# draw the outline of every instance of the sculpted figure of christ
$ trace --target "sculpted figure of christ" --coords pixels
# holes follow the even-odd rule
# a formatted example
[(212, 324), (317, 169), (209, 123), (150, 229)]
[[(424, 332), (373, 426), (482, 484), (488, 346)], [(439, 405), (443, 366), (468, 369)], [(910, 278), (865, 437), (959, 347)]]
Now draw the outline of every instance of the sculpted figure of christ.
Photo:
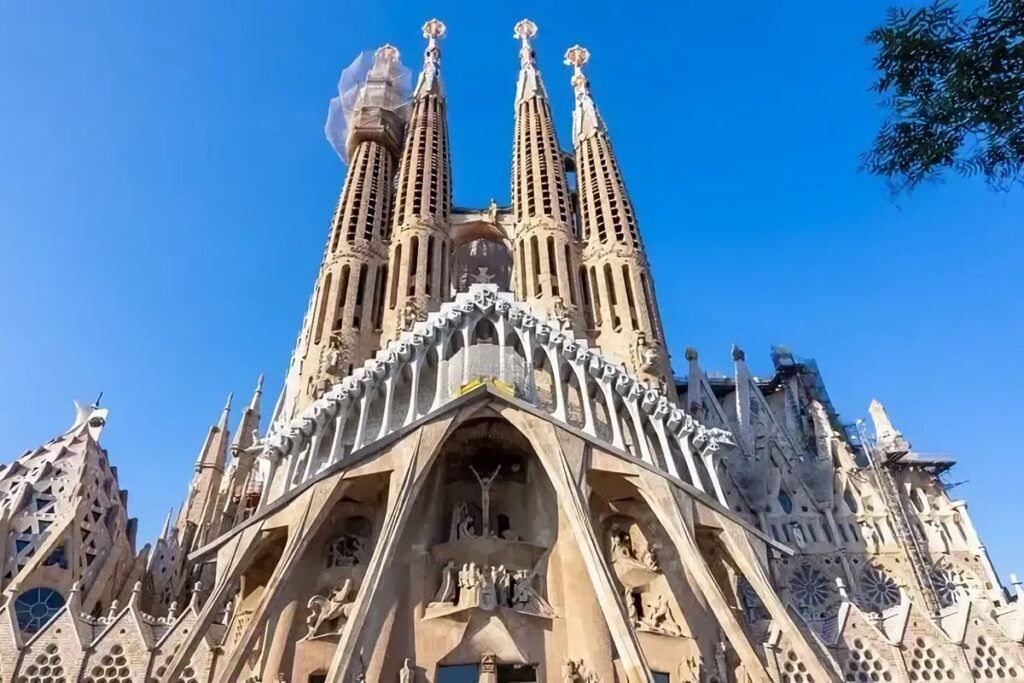
[(490, 515), (489, 511), (490, 499), (490, 488), (500, 471), (500, 464), (489, 477), (485, 478), (480, 475), (471, 465), (470, 468), (480, 484), (482, 492), (481, 494), (482, 520), (482, 535), (485, 539), (491, 536), (490, 527)]

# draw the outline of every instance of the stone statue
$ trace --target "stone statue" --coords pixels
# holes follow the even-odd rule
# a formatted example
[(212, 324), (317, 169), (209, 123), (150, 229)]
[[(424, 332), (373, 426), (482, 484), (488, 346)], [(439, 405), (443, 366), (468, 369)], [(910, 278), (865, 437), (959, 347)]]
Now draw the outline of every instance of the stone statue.
[(496, 573), (493, 567), (490, 571), (486, 566), (477, 571), (477, 584), (479, 588), (479, 605), (482, 609), (493, 611), (498, 605), (495, 583)]
[(555, 614), (547, 601), (533, 588), (533, 580), (537, 575), (535, 571), (527, 569), (514, 570), (512, 577), (512, 607), (517, 610), (541, 616), (549, 616)]
[(474, 537), (475, 533), (474, 522), (466, 502), (462, 501), (455, 505), (453, 512), (449, 536), (449, 541), (454, 541), (469, 537)]
[(415, 679), (415, 671), (412, 666), (410, 658), (405, 658), (403, 665), (399, 673), (399, 683), (412, 683)]
[(639, 331), (636, 336), (632, 350), (632, 362), (637, 371), (644, 372), (649, 372), (656, 367), (658, 359), (658, 352), (654, 345), (648, 338), (645, 332)]
[(664, 594), (659, 594), (655, 600), (647, 606), (647, 613), (641, 621), (640, 626), (652, 631), (675, 636), (681, 635), (682, 631), (671, 615), (667, 599)]
[(495, 588), (497, 601), (500, 606), (510, 606), (512, 598), (511, 591), (511, 577), (509, 573), (503, 565), (492, 569), (492, 578)]
[(653, 572), (658, 572), (660, 569), (655, 555), (652, 549), (649, 546), (644, 552), (642, 556), (641, 561), (645, 566), (648, 569)]
[(623, 596), (626, 606), (628, 619), (631, 625), (635, 627), (639, 626), (640, 622), (639, 615), (637, 608), (635, 595), (632, 589), (627, 588)]
[(501, 469), (500, 464), (489, 477), (483, 478), (471, 465), (470, 469), (476, 477), (481, 486), (482, 528), (482, 536), (486, 538), (491, 537), (489, 521), (490, 517), (490, 489), (494, 481), (500, 472)]
[(634, 553), (629, 535), (617, 526), (613, 526), (611, 530), (612, 557), (613, 561), (618, 558), (635, 559)]
[(581, 680), (579, 672), (579, 664), (571, 659), (567, 659), (563, 672), (563, 679), (564, 683), (575, 683)]
[(875, 529), (874, 525), (868, 522), (863, 522), (861, 525), (861, 532), (867, 548), (870, 553), (878, 553), (880, 544), (877, 531)]
[(346, 578), (342, 584), (334, 589), (328, 597), (315, 595), (308, 600), (307, 607), (311, 610), (306, 620), (308, 631), (305, 639), (311, 639), (319, 635), (326, 635), (320, 632), (324, 624), (339, 619), (343, 620), (347, 618), (354, 598), (351, 594), (353, 587), (353, 582), (351, 578)]
[(794, 539), (798, 547), (802, 548), (806, 546), (806, 539), (802, 528), (800, 524), (794, 521), (791, 525)]
[(454, 560), (449, 560), (442, 570), (442, 575), (441, 584), (434, 598), (434, 603), (454, 603), (456, 600), (456, 595), (459, 587), (455, 576), (456, 570), (456, 564)]
[(420, 305), (415, 300), (407, 300), (398, 315), (398, 332), (406, 331), (410, 329), (414, 323), (425, 320), (426, 319)]
[(345, 358), (341, 336), (339, 331), (333, 331), (330, 335), (327, 351), (325, 355), (324, 367), (325, 371), (333, 375), (339, 375), (343, 369)]
[(479, 574), (476, 563), (463, 564), (463, 567), (459, 574), (459, 579), (460, 591), (458, 601), (459, 607), (474, 607), (480, 604)]
[(485, 220), (489, 223), (493, 224), (497, 224), (498, 207), (494, 199), (492, 197), (489, 202), (488, 207), (485, 213)]

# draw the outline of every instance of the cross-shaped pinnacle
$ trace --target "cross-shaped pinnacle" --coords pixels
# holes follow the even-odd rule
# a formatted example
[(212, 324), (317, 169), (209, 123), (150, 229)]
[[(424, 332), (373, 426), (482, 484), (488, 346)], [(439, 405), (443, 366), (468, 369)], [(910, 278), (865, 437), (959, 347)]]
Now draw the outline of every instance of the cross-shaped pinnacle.
[(526, 43), (536, 35), (538, 29), (535, 23), (528, 19), (518, 21), (514, 28), (514, 36)]
[(571, 47), (566, 51), (565, 56), (564, 63), (574, 67), (577, 72), (589, 61), (590, 55), (589, 51), (584, 47), (578, 44)]
[(444, 36), (446, 32), (446, 27), (444, 23), (434, 17), (425, 23), (422, 28), (423, 36), (429, 40), (432, 41), (438, 40)]

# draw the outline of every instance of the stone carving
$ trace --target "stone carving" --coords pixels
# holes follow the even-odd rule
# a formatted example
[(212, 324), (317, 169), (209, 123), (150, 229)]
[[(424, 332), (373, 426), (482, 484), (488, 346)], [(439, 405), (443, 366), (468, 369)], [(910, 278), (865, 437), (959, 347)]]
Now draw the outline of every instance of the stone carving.
[(660, 568), (653, 550), (650, 546), (644, 552), (642, 556), (641, 561), (648, 569), (654, 572), (660, 571)]
[(344, 371), (347, 358), (344, 349), (345, 345), (342, 339), (341, 333), (337, 331), (333, 331), (330, 335), (327, 352), (324, 357), (324, 370), (328, 373), (334, 375), (341, 375)]
[(641, 331), (637, 333), (631, 352), (631, 358), (634, 368), (639, 372), (651, 372), (656, 368), (659, 358), (659, 354), (655, 344), (650, 341), (645, 332)]
[(355, 533), (345, 533), (331, 539), (328, 543), (326, 550), (326, 563), (328, 568), (357, 566), (360, 562), (360, 556), (366, 545), (366, 539)]
[(636, 558), (632, 545), (631, 539), (629, 534), (618, 526), (612, 526), (610, 535), (612, 560), (620, 558), (635, 560)]
[(645, 606), (644, 614), (641, 619), (639, 625), (640, 629), (672, 636), (682, 636), (682, 630), (673, 618), (665, 594), (659, 594), (654, 601)]
[(399, 683), (412, 683), (415, 679), (415, 671), (412, 666), (410, 658), (405, 658), (403, 665), (399, 673)]
[(582, 659), (577, 661), (571, 659), (567, 659), (563, 671), (563, 683), (600, 683), (600, 679), (596, 674), (585, 671), (587, 670)]
[(479, 605), (479, 572), (475, 563), (464, 564), (459, 573), (459, 592), (457, 600), (458, 605), (463, 607)]
[(421, 305), (417, 302), (413, 300), (407, 300), (399, 312), (398, 317), (398, 332), (409, 330), (417, 322), (421, 322), (426, 320), (426, 316)]
[(461, 501), (455, 505), (453, 512), (449, 536), (449, 541), (455, 541), (476, 536), (475, 525), (473, 518), (469, 511), (468, 503)]
[[(338, 634), (342, 625), (348, 617), (355, 598), (353, 594), (353, 582), (351, 578), (346, 578), (340, 585), (333, 590), (329, 596), (314, 595), (307, 603), (310, 613), (306, 618), (307, 630), (306, 639), (312, 639), (320, 636)], [(337, 628), (330, 632), (321, 632), (325, 626), (334, 621), (339, 621)]]
[(682, 636), (681, 628), (672, 616), (667, 597), (662, 593), (658, 593), (653, 600), (644, 603), (639, 592), (627, 588), (624, 595), (629, 620), (635, 629), (670, 636)]
[(458, 588), (458, 582), (456, 578), (456, 563), (451, 559), (445, 566), (442, 571), (442, 580), (439, 589), (434, 598), (434, 603), (455, 603)]
[(501, 467), (499, 465), (490, 476), (486, 478), (482, 477), (472, 466), (470, 468), (480, 484), (481, 488), (482, 530), (482, 534), (484, 538), (492, 537), (489, 523), (490, 513), (490, 489), (494, 481), (500, 472)]
[(486, 222), (493, 224), (497, 224), (498, 207), (494, 199), (490, 198), (487, 209), (485, 213), (485, 218)]
[(537, 573), (528, 569), (508, 569), (504, 565), (492, 566), (482, 566), (472, 562), (463, 564), (457, 572), (457, 579), (451, 577), (455, 574), (455, 561), (449, 561), (443, 570), (442, 583), (430, 607), (480, 608), (491, 612), (499, 608), (510, 608), (524, 613), (548, 617), (555, 615), (552, 608), (532, 585)]

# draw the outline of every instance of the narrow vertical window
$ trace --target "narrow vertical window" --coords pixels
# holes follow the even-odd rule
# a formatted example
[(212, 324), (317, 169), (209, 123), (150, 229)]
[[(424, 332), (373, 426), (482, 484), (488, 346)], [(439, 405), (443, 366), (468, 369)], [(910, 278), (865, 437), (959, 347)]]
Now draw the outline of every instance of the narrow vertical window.
[(546, 247), (547, 252), (551, 292), (553, 296), (559, 296), (559, 271), (557, 265), (556, 247), (553, 236), (548, 236)]
[(528, 295), (527, 270), (525, 247), (525, 242), (521, 241), (519, 244), (519, 265), (520, 275), (518, 284), (519, 294), (521, 299), (525, 300)]
[(532, 236), (530, 240), (531, 246), (531, 254), (533, 278), (534, 290), (534, 297), (540, 297), (541, 293), (540, 262), (538, 240), (537, 236)]
[(599, 282), (596, 267), (591, 266), (589, 273), (588, 283), (593, 300), (594, 310), (594, 318), (596, 327), (601, 327), (603, 318), (601, 310), (601, 298), (600, 293)]
[(434, 255), (434, 249), (435, 237), (432, 235), (427, 237), (425, 284), (425, 292), (428, 297), (432, 295), (433, 289)]
[(574, 281), (572, 266), (572, 262), (570, 256), (570, 248), (567, 242), (564, 246), (565, 270), (567, 277), (569, 288), (570, 303), (575, 306), (577, 303), (576, 284)]
[(640, 278), (643, 294), (646, 300), (646, 304), (652, 332), (656, 337), (660, 338), (662, 334), (659, 317), (659, 311), (657, 310), (649, 280), (646, 274), (641, 271)]
[(617, 306), (617, 299), (613, 277), (612, 266), (609, 264), (604, 264), (605, 283), (607, 288), (608, 303), (611, 315), (612, 326), (615, 331), (619, 331), (621, 327), (621, 321), (618, 315)]
[(400, 243), (396, 248), (395, 254), (394, 269), (391, 273), (391, 284), (389, 298), (389, 309), (393, 310), (396, 306), (397, 298), (398, 281), (401, 279), (402, 267), (402, 246)]
[(580, 288), (586, 323), (588, 329), (592, 329), (595, 327), (594, 320), (594, 313), (592, 309), (592, 304), (587, 284), (587, 272), (585, 267), (580, 266), (578, 276), (579, 280), (578, 285)]
[(347, 264), (341, 269), (339, 295), (335, 305), (333, 320), (332, 332), (341, 330), (344, 323), (344, 310), (347, 303), (347, 298), (351, 268)]
[(321, 293), (315, 331), (315, 344), (321, 343), (323, 330), (331, 287), (333, 277), (333, 273), (329, 273), (325, 279)]
[(446, 240), (442, 239), (440, 243), (440, 273), (439, 296), (442, 301), (446, 300), (450, 294), (450, 289), (448, 281), (448, 262), (449, 258)]
[(632, 284), (630, 273), (628, 265), (622, 264), (622, 272), (625, 292), (630, 318), (631, 326), (633, 330), (638, 329), (638, 321)]
[(374, 317), (373, 324), (375, 330), (382, 330), (385, 290), (388, 280), (388, 267), (385, 263), (378, 271), (378, 275), (375, 295), (376, 303), (376, 311)]
[(368, 267), (364, 262), (360, 267), (357, 283), (357, 291), (353, 309), (352, 323), (354, 328), (358, 329), (361, 323), (368, 272)]
[(419, 238), (415, 236), (411, 239), (410, 245), (409, 258), (407, 296), (414, 296), (416, 292), (416, 282), (418, 271), (418, 256)]

